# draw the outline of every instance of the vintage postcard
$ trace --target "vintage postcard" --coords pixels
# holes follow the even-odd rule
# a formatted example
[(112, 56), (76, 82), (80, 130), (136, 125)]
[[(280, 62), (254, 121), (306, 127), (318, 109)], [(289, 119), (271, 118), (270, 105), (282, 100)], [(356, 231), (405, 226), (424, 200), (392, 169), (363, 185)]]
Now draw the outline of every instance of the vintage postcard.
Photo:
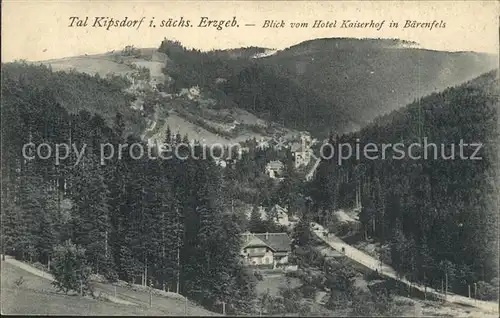
[(2, 5), (1, 124), (1, 314), (8, 315), (241, 316), (388, 316), (499, 317), (499, 204), (500, 200), (499, 39), (500, 3), (494, 1), (26, 1), (4, 0)]

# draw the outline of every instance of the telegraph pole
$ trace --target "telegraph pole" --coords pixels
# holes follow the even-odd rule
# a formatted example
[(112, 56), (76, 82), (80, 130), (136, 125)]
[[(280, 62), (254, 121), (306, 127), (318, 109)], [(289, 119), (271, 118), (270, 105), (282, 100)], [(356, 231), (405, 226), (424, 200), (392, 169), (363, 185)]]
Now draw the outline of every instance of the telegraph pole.
[(423, 280), (424, 286), (424, 300), (427, 300), (427, 291), (426, 276), (424, 271), (424, 282)]
[(152, 307), (152, 287), (150, 287), (150, 293), (149, 306)]
[(176, 206), (177, 221), (178, 219), (177, 226), (178, 230), (177, 237), (177, 283), (176, 290), (179, 295), (180, 289), (180, 243), (179, 226), (180, 220), (178, 212), (178, 208)]
[(81, 276), (82, 274), (80, 273), (80, 295), (83, 296), (83, 287), (82, 276)]
[(445, 298), (447, 297), (448, 285), (448, 274), (446, 269), (445, 276)]
[(153, 287), (153, 283), (151, 278), (150, 280), (150, 285), (149, 283), (150, 287), (149, 285), (150, 293), (149, 306), (152, 307), (152, 301)]
[(177, 250), (177, 279), (176, 292), (179, 293), (180, 291), (180, 260), (179, 262), (180, 256), (180, 249), (178, 245)]

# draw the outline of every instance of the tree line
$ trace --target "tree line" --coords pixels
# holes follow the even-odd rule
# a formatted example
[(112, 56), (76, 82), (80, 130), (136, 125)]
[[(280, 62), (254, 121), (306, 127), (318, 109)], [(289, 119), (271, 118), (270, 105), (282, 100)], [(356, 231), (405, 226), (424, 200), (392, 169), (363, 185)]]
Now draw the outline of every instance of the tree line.
[[(362, 236), (372, 238), (387, 247), (387, 256), (384, 260), (392, 265), (401, 275), (440, 289), (444, 281), (448, 282), (448, 290), (468, 296), (468, 288), (478, 281), (485, 285), (498, 286), (498, 209), (494, 201), (499, 192), (498, 183), (498, 80), (495, 72), (490, 72), (470, 82), (418, 100), (404, 108), (377, 119), (374, 123), (357, 132), (340, 136), (330, 136), (330, 143), (334, 145), (341, 143), (360, 144), (362, 150), (365, 144), (422, 143), (424, 138), (440, 147), (444, 143), (446, 156), (454, 153), (457, 159), (447, 160), (440, 158), (410, 159), (407, 149), (403, 160), (390, 159), (393, 154), (390, 149), (385, 159), (372, 160), (362, 157), (359, 161), (353, 156), (338, 165), (336, 155), (329, 160), (322, 160), (311, 188), (315, 204), (312, 217), (324, 224), (333, 223), (332, 212), (341, 208), (355, 208), (357, 194), (361, 197), (361, 208), (359, 219), (362, 225)], [(461, 139), (466, 143), (484, 143), (479, 155), (483, 160), (460, 160), (458, 146)], [(464, 154), (469, 157), (474, 149), (465, 147)], [(494, 292), (488, 297), (497, 298), (498, 294)]]
[[(263, 49), (251, 48), (243, 48), (239, 54), (216, 50), (205, 52), (185, 48), (177, 41), (163, 40), (158, 50), (168, 55), (170, 60), (169, 67), (164, 69), (164, 73), (173, 79), (169, 86), (162, 88), (173, 93), (197, 85), (217, 100), (220, 107), (229, 108), (239, 107), (271, 121), (278, 122), (290, 128), (304, 129), (325, 135), (328, 133), (319, 128), (322, 125), (334, 125), (340, 128), (344, 125), (346, 118), (350, 120), (346, 113), (337, 107), (333, 107), (328, 101), (296, 82), (294, 75), (273, 65), (265, 65), (256, 60), (250, 58), (251, 54)], [(316, 111), (308, 111), (313, 104)]]
[[(57, 86), (51, 86), (36, 80), (25, 80), (24, 72), (7, 74), (2, 80), (2, 251), (23, 260), (48, 264), (57, 247), (69, 240), (85, 251), (85, 260), (94, 273), (101, 274), (111, 280), (121, 279), (131, 283), (139, 283), (182, 293), (210, 309), (225, 301), (227, 311), (235, 313), (248, 312), (254, 295), (254, 277), (243, 265), (240, 259), (240, 228), (238, 220), (230, 211), (226, 195), (227, 183), (219, 167), (210, 158), (203, 160), (188, 159), (152, 160), (144, 156), (137, 160), (126, 151), (120, 161), (116, 156), (101, 166), (99, 158), (100, 145), (106, 143), (113, 145), (139, 143), (147, 150), (147, 144), (128, 130), (124, 117), (119, 111), (110, 123), (97, 114), (83, 110), (71, 113), (59, 102)], [(74, 144), (79, 148), (86, 144), (87, 148), (81, 161), (75, 166), (75, 153), (56, 166), (53, 161), (37, 158), (28, 161), (22, 154), (23, 145), (30, 142), (37, 144), (46, 143), (53, 146), (58, 143)], [(165, 142), (174, 145), (183, 141), (182, 136), (168, 133)], [(43, 70), (49, 79), (63, 75)], [(2, 69), (28, 67), (17, 65), (2, 65)], [(200, 158), (201, 147), (194, 146), (193, 152)], [(69, 80), (81, 75), (69, 74)], [(91, 77), (85, 77), (87, 83), (95, 80)], [(117, 104), (115, 109), (129, 106)]]

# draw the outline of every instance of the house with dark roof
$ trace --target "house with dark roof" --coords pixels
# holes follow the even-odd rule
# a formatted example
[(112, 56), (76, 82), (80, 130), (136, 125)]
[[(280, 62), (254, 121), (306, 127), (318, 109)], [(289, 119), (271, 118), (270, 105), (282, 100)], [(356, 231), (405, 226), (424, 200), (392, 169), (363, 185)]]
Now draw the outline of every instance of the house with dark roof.
[(248, 264), (258, 266), (267, 266), (274, 269), (275, 267), (286, 265), (291, 251), (291, 241), (287, 233), (251, 233), (247, 232), (242, 234), (242, 243), (243, 243), (240, 254)]
[(296, 143), (292, 144), (291, 149), (292, 154), (294, 158), (294, 162), (295, 166), (296, 169), (302, 166), (307, 166), (309, 163), (311, 159), (312, 151), (311, 149), (306, 147), (306, 145), (302, 142), (300, 143)]
[(270, 177), (274, 179), (279, 178), (282, 173), (284, 169), (284, 165), (281, 161), (277, 160), (275, 161), (271, 161), (266, 165), (265, 170), (266, 174)]

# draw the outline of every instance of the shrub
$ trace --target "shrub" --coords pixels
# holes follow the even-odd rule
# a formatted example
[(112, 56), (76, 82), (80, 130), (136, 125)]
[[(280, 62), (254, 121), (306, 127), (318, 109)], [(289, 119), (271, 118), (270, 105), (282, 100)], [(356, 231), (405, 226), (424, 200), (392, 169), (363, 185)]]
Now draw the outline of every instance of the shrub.
[(33, 267), (39, 270), (43, 271), (47, 271), (47, 269), (48, 269), (46, 265), (44, 265), (39, 262), (34, 262), (36, 263), (32, 264)]
[(72, 243), (68, 240), (63, 245), (59, 245), (54, 248), (54, 254), (51, 269), (51, 273), (55, 279), (52, 283), (59, 291), (63, 291), (67, 294), (71, 290), (78, 292), (84, 295), (90, 292), (89, 279), (91, 272), (91, 268), (86, 264), (85, 253), (85, 249)]
[(499, 294), (499, 285), (498, 278), (492, 280), (491, 283), (480, 281), (477, 284), (477, 288), (478, 298), (482, 300), (486, 300), (489, 301), (494, 300), (498, 300)]
[(14, 282), (17, 287), (21, 286), (24, 282), (24, 280), (23, 276), (21, 276), (16, 280), (14, 281), (16, 282)]
[(393, 300), (391, 296), (383, 293), (379, 294), (374, 294), (360, 291), (355, 293), (352, 299), (352, 303), (351, 307), (350, 316), (398, 316), (401, 312), (401, 308), (397, 307)]
[(330, 294), (330, 296), (326, 304), (326, 308), (330, 309), (331, 310), (339, 310), (344, 309), (349, 307), (350, 302), (350, 298), (347, 292), (344, 291), (332, 290)]
[(374, 280), (381, 279), (382, 277), (378, 271), (371, 271), (369, 272), (364, 274), (364, 279), (368, 281), (372, 281)]
[(350, 224), (346, 223), (342, 223), (337, 227), (338, 229), (338, 231), (337, 235), (340, 236), (347, 236), (352, 230)]
[(131, 45), (127, 45), (121, 52), (122, 57), (123, 56), (127, 56), (140, 57), (141, 54), (140, 50)]
[(289, 271), (285, 273), (286, 278), (287, 277), (296, 278), (301, 278), (303, 274), (303, 270), (301, 269), (300, 269), (296, 271)]
[(110, 301), (109, 299), (109, 295), (103, 292), (99, 292), (96, 296), (95, 298), (96, 300), (109, 302)]
[(258, 300), (258, 303), (259, 311), (264, 314), (269, 314), (269, 315), (281, 313), (283, 312), (284, 308), (281, 297), (275, 297), (269, 294), (269, 291), (260, 296)]
[(112, 269), (106, 271), (104, 277), (110, 282), (117, 282), (119, 277), (116, 271)]
[(287, 278), (287, 285), (284, 287), (280, 287), (278, 293), (284, 307), (286, 313), (297, 313), (301, 311), (302, 307), (301, 298), (301, 294), (299, 289), (291, 287), (289, 280)]
[(302, 295), (306, 298), (312, 298), (314, 297), (316, 293), (316, 289), (315, 286), (309, 285), (310, 284), (305, 284), (300, 287), (300, 288)]
[(258, 281), (262, 281), (263, 280), (263, 276), (261, 272), (260, 271), (256, 271), (255, 270), (254, 275), (257, 279)]
[(118, 281), (118, 274), (114, 268), (114, 264), (113, 260), (109, 257), (103, 257), (101, 265), (101, 269), (100, 272), (108, 282), (114, 282)]

